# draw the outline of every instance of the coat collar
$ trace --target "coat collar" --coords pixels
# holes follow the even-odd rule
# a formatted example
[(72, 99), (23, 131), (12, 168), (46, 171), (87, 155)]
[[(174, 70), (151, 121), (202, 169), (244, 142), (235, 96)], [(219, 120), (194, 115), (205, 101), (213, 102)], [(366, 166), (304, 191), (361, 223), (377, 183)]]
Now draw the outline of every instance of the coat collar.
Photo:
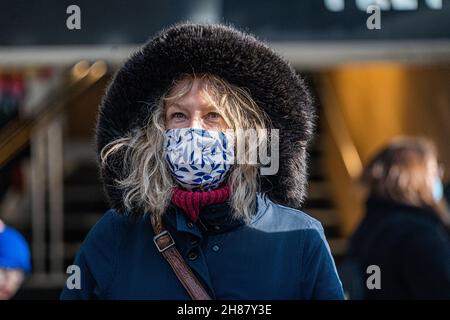
[[(165, 223), (169, 224), (177, 232), (185, 232), (200, 237), (203, 235), (213, 235), (232, 231), (244, 226), (246, 223), (244, 219), (236, 219), (231, 214), (231, 209), (229, 201), (217, 204), (213, 204), (205, 207), (200, 211), (199, 219), (195, 222), (190, 221), (181, 209), (172, 204), (169, 205), (168, 211), (165, 216)], [(256, 211), (250, 222), (252, 224), (261, 218), (267, 210), (267, 203), (268, 199), (265, 195), (258, 193), (256, 199)]]
[(243, 226), (246, 222), (242, 219), (234, 219), (231, 214), (231, 208), (229, 202), (209, 205), (201, 209), (199, 217), (196, 222), (190, 221), (180, 208), (172, 207), (175, 212), (176, 232), (186, 232), (201, 235), (198, 233), (210, 235), (228, 232)]

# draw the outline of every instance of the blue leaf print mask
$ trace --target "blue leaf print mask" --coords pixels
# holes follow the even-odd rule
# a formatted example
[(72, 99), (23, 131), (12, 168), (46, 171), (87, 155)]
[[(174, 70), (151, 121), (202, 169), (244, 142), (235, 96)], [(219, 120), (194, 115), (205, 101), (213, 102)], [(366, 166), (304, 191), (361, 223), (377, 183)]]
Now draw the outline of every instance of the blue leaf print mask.
[(233, 164), (234, 160), (234, 146), (233, 139), (229, 138), (226, 133), (219, 131), (213, 131), (196, 128), (178, 128), (165, 130), (164, 156), (168, 164), (169, 169), (176, 181), (183, 187), (188, 190), (195, 191), (206, 191), (218, 188), (225, 179)]

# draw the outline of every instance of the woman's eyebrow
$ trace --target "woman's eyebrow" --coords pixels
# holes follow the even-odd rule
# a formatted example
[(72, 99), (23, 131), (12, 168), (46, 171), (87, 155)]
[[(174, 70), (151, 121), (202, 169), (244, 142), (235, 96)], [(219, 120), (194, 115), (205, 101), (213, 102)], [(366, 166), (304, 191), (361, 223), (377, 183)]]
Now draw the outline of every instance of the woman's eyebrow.
[(181, 105), (177, 103), (170, 103), (167, 108), (167, 110), (171, 108), (177, 108), (185, 110), (187, 110), (187, 108), (182, 105)]
[[(175, 102), (173, 103), (168, 104), (167, 110), (173, 107), (181, 109), (186, 111), (190, 111), (191, 110), (188, 106), (178, 103)], [(217, 111), (217, 107), (212, 104), (209, 103), (204, 105), (205, 108), (208, 112), (213, 111)]]
[(216, 106), (214, 104), (210, 103), (206, 103), (203, 105), (203, 109), (208, 112), (214, 111), (217, 112), (218, 110)]

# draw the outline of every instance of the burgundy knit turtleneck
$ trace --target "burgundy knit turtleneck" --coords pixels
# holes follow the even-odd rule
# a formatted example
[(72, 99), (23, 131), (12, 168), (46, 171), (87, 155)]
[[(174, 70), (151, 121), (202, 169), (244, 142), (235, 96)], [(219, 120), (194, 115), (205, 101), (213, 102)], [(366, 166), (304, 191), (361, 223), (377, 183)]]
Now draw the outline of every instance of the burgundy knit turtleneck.
[(188, 191), (178, 187), (174, 191), (171, 200), (173, 204), (182, 209), (186, 214), (191, 221), (196, 221), (202, 208), (212, 204), (221, 203), (225, 202), (229, 198), (230, 194), (230, 189), (228, 185), (224, 185), (226, 186), (213, 190), (207, 191)]

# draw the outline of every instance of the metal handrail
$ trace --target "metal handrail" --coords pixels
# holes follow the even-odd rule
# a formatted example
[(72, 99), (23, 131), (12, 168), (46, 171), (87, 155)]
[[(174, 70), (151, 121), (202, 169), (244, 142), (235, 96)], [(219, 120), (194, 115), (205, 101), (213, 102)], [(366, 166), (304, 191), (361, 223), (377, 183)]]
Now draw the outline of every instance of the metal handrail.
[[(331, 81), (325, 74), (321, 79), (325, 87), (328, 94), (325, 96), (325, 100), (322, 105), (324, 118), (330, 130), (330, 133), (339, 151), (339, 154), (343, 162), (349, 177), (355, 180), (360, 176), (363, 168), (363, 164), (357, 148), (345, 123), (344, 117), (335, 102), (337, 99), (336, 93)], [(332, 95), (331, 99), (329, 95)]]
[(88, 88), (105, 76), (106, 72), (105, 66), (98, 64), (93, 64), (85, 73), (75, 73), (76, 66), (65, 73), (68, 81), (60, 85), (52, 91), (42, 103), (37, 106), (37, 110), (41, 110), (35, 115), (23, 118), (19, 116), (10, 121), (4, 128), (0, 129), (0, 167), (12, 159), (29, 143), (32, 136), (33, 129), (39, 126), (46, 126), (53, 119), (64, 111), (64, 107), (70, 101), (78, 97)]

